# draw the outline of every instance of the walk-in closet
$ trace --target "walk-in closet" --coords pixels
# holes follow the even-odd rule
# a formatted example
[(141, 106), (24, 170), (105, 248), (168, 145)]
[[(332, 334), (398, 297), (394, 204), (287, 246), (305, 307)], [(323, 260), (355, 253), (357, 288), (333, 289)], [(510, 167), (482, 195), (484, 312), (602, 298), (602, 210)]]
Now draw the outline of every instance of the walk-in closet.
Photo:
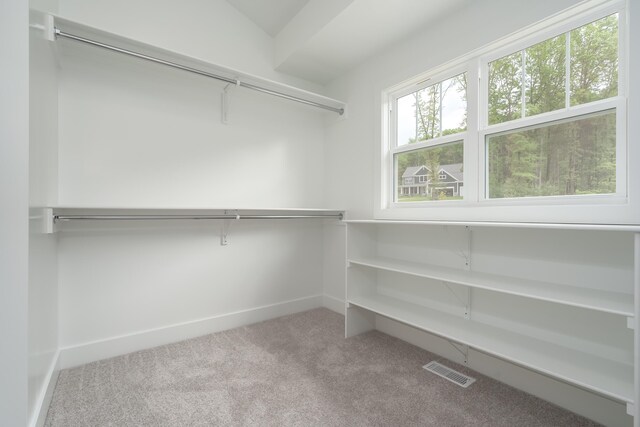
[(0, 205), (0, 425), (10, 427), (250, 425), (287, 426), (640, 426), (640, 121), (640, 4), (633, 0), (504, 1), (500, 0), (161, 0), (5, 0), (0, 6)]

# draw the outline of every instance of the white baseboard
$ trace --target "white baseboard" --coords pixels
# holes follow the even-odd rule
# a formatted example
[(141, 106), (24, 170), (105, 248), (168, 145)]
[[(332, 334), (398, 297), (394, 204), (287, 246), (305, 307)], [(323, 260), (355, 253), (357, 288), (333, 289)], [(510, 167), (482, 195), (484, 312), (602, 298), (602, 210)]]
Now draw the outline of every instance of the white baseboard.
[[(633, 418), (627, 415), (625, 403), (617, 402), (609, 399), (503, 360), (474, 350), (469, 348), (467, 366), (471, 369), (509, 385), (600, 423), (609, 427), (629, 427), (633, 425)], [(460, 364), (464, 364), (463, 357), (447, 340), (387, 318), (380, 316), (376, 316), (376, 329), (387, 334), (398, 338), (431, 352)], [(426, 359), (424, 363), (430, 362)]]
[(55, 353), (48, 370), (37, 401), (30, 418), (29, 427), (41, 427), (44, 425), (55, 387), (57, 382), (59, 371), (60, 350), (58, 349)]
[(323, 300), (323, 307), (327, 308), (333, 311), (343, 315), (345, 314), (345, 304), (344, 300), (325, 294), (322, 296)]
[(302, 298), (210, 317), (128, 334), (66, 347), (60, 348), (60, 369), (64, 369), (141, 350), (221, 331), (254, 323), (323, 306), (323, 295), (315, 295)]

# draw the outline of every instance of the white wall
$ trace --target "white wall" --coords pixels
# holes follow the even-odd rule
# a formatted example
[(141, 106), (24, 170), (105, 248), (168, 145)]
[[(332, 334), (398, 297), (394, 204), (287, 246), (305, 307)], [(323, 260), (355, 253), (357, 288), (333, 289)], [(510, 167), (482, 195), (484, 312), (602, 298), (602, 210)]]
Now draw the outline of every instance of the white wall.
[(0, 264), (0, 364), (2, 368), (0, 375), (0, 426), (22, 426), (27, 424), (27, 379), (28, 375), (27, 360), (28, 219), (29, 105), (29, 72), (28, 3), (18, 0), (0, 2), (0, 55), (3, 65), (0, 72)]
[(575, 0), (544, 1), (540, 2), (500, 0), (486, 0), (481, 2), (469, 2), (468, 6), (454, 15), (395, 45), (360, 65), (352, 71), (330, 83), (327, 87), (327, 95), (342, 100), (348, 104), (349, 121), (328, 123), (326, 148), (327, 184), (325, 188), (327, 203), (344, 206), (349, 210), (351, 218), (373, 218), (375, 187), (375, 153), (380, 147), (380, 119), (381, 113), (380, 94), (385, 89), (499, 39), (579, 2)]
[(57, 239), (55, 235), (43, 233), (43, 216), (42, 207), (55, 205), (57, 201), (57, 171), (58, 163), (57, 152), (58, 122), (57, 69), (53, 48), (55, 44), (47, 39), (47, 33), (42, 28), (47, 26), (47, 19), (42, 12), (56, 13), (57, 0), (31, 1), (30, 26), (30, 59), (29, 82), (30, 105), (29, 118), (30, 124), (29, 147), (29, 202), (30, 212), (29, 233), (28, 344), (28, 398), (30, 425), (36, 425), (44, 420), (57, 374), (58, 332)]
[(238, 70), (318, 92), (322, 90), (320, 86), (309, 82), (274, 70), (274, 42), (272, 38), (224, 0), (182, 0), (178, 2), (171, 0), (60, 0), (59, 12), (61, 16), (121, 35)]
[[(268, 208), (323, 207), (324, 123), (326, 112), (240, 88), (232, 88), (229, 124), (221, 124), (220, 82), (69, 42), (59, 44), (62, 65), (59, 71), (59, 204), (68, 206)], [(202, 223), (67, 224), (59, 235), (59, 306), (61, 367), (69, 366), (321, 305), (323, 284), (323, 228), (321, 220), (240, 222), (231, 226), (230, 245), (220, 246), (220, 220)], [(157, 2), (80, 2), (63, 0), (59, 8), (62, 15), (168, 48), (269, 77), (282, 77), (267, 68), (271, 45), (267, 37), (223, 1)]]
[[(327, 95), (347, 102), (349, 118), (344, 121), (327, 123), (325, 153), (325, 197), (328, 205), (342, 206), (348, 210), (350, 219), (373, 219), (376, 173), (375, 166), (376, 150), (380, 149), (380, 119), (381, 113), (380, 94), (384, 89), (497, 40), (579, 2), (575, 0), (537, 2), (498, 0), (487, 0), (480, 2), (469, 2), (467, 8), (382, 52), (327, 85)], [(625, 414), (624, 405), (573, 388), (490, 357), (477, 354), (471, 367), (535, 394), (559, 402), (570, 409), (600, 420), (609, 420), (612, 425), (627, 425), (632, 419)], [(379, 317), (376, 326), (385, 332), (402, 338), (458, 361), (458, 353), (444, 340)], [(344, 282), (341, 286), (326, 286), (326, 290), (331, 299), (344, 299)], [(632, 87), (629, 117), (634, 117), (631, 111), (640, 98), (637, 90)], [(637, 123), (630, 121), (630, 135), (636, 135)], [(630, 157), (638, 148), (631, 143)], [(632, 68), (635, 61), (632, 50)]]

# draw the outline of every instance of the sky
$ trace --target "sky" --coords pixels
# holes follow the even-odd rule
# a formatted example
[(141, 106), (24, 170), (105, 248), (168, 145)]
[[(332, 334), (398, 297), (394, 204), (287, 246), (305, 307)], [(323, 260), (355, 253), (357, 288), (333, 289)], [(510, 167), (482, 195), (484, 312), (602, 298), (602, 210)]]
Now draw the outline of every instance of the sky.
[[(410, 94), (398, 99), (397, 114), (397, 118), (398, 146), (407, 144), (410, 138), (415, 138), (416, 131), (415, 98), (415, 94)], [(459, 85), (455, 84), (446, 93), (442, 103), (442, 129), (445, 130), (459, 127), (465, 115), (466, 109), (466, 102), (463, 98), (463, 93), (457, 90)], [(443, 82), (444, 87), (448, 86), (449, 80)]]

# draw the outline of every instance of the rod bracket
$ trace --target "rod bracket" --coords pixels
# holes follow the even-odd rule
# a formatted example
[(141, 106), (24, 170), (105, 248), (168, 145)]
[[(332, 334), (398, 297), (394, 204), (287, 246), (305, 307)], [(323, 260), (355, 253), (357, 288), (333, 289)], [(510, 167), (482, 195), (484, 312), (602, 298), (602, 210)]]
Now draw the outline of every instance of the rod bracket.
[[(222, 224), (220, 244), (221, 246), (225, 246), (229, 244), (229, 240), (228, 236), (231, 228), (232, 221), (236, 220), (240, 220), (240, 216), (238, 211), (236, 209), (235, 214), (235, 218), (231, 219), (224, 219)], [(232, 214), (225, 210), (225, 215), (230, 215)]]

